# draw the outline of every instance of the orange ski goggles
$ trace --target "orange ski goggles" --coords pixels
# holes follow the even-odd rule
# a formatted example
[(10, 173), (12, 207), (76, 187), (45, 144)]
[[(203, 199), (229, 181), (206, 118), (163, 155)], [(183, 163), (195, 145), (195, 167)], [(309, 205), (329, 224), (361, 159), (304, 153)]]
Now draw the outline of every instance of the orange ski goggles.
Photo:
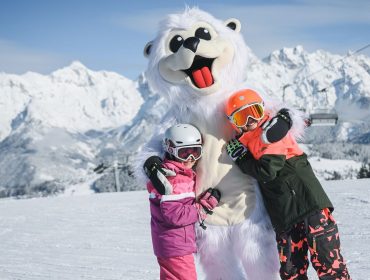
[(261, 120), (263, 118), (264, 114), (264, 109), (263, 104), (259, 103), (252, 103), (254, 104), (250, 104), (243, 106), (231, 114), (228, 118), (232, 124), (233, 123), (236, 127), (240, 128), (244, 127), (248, 122), (249, 118), (251, 118), (257, 121)]

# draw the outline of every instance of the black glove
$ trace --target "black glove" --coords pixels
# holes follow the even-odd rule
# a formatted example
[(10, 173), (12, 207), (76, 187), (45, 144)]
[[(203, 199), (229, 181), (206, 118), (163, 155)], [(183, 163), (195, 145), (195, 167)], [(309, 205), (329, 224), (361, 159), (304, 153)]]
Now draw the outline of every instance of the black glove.
[(285, 108), (282, 108), (277, 114), (277, 115), (263, 125), (263, 128), (262, 139), (264, 143), (269, 144), (279, 141), (285, 137), (292, 126), (292, 120), (290, 117), (289, 110)]
[(289, 130), (292, 126), (293, 122), (291, 118), (289, 113), (289, 109), (285, 108), (283, 108), (278, 111), (277, 116), (287, 122), (287, 123), (289, 127)]
[(162, 160), (160, 157), (156, 156), (150, 156), (145, 162), (143, 166), (145, 172), (154, 187), (158, 192), (159, 194), (163, 195), (167, 195), (172, 193), (172, 186), (168, 180), (167, 180), (166, 176), (174, 176), (177, 174), (173, 171), (162, 167)]

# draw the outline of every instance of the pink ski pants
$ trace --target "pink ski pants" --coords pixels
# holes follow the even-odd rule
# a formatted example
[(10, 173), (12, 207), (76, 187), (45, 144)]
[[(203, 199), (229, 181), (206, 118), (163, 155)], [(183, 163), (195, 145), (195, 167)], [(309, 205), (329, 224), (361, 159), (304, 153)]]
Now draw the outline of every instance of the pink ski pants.
[(160, 267), (160, 280), (196, 280), (197, 278), (195, 265), (194, 258), (193, 254), (178, 257), (164, 258), (157, 257), (158, 262)]

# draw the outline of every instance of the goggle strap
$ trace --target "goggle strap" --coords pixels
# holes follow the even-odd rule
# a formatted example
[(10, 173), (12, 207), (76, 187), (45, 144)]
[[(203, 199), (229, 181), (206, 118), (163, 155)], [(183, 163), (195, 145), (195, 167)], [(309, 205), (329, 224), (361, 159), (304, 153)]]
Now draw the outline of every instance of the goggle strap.
[(232, 118), (232, 116), (238, 112), (243, 110), (249, 107), (253, 107), (251, 106), (257, 105), (263, 108), (264, 108), (264, 104), (262, 103), (260, 103), (256, 102), (258, 103), (253, 103), (245, 105), (236, 110), (231, 113), (229, 117)]

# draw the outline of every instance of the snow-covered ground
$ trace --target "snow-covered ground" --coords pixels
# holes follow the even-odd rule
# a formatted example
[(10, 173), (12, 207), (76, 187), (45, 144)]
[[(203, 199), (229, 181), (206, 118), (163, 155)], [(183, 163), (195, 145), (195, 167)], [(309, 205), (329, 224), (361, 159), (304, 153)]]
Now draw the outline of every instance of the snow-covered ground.
[(361, 162), (357, 162), (353, 160), (347, 160), (345, 159), (341, 160), (339, 159), (335, 160), (327, 159), (320, 157), (310, 157), (309, 160), (311, 165), (315, 172), (316, 176), (323, 180), (326, 179), (332, 179), (335, 173), (339, 173), (342, 179), (356, 178), (362, 164)]
[[(143, 191), (98, 194), (77, 196), (69, 196), (18, 200), (10, 199), (0, 200), (0, 280), (21, 279), (31, 280), (78, 279), (102, 279), (147, 280), (158, 279), (159, 271), (152, 252), (149, 223), (150, 219), (147, 193)], [(336, 208), (334, 213), (340, 228), (343, 252), (348, 264), (352, 278), (358, 280), (367, 280), (370, 276), (370, 268), (368, 264), (370, 257), (370, 178), (361, 180), (325, 181), (323, 183)], [(310, 279), (317, 279), (313, 271), (310, 270)], [(200, 271), (199, 280), (204, 278)]]

